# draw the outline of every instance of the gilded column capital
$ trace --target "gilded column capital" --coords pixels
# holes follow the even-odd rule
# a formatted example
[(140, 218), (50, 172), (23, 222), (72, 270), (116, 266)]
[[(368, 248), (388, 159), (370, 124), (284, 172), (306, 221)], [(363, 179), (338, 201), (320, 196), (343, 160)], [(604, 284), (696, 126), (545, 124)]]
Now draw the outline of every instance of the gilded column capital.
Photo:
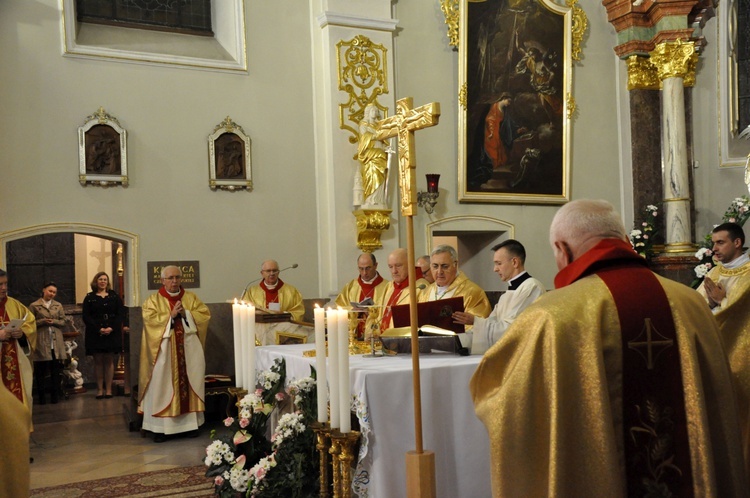
[(632, 55), (626, 59), (628, 74), (628, 90), (643, 89), (652, 90), (656, 90), (660, 89), (660, 81), (657, 73), (657, 69), (650, 59), (644, 56)]
[(695, 45), (693, 41), (684, 42), (678, 39), (676, 42), (665, 42), (657, 44), (652, 52), (650, 52), (650, 61), (656, 68), (659, 80), (663, 81), (668, 78), (677, 77), (684, 79), (690, 75), (692, 68), (693, 82), (698, 56), (695, 49)]

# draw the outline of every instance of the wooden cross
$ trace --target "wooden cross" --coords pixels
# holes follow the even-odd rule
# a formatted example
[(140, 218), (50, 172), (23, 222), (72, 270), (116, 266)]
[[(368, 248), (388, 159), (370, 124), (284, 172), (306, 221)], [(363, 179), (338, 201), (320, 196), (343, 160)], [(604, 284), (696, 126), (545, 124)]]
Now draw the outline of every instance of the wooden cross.
[[(646, 337), (646, 341), (637, 341), (633, 340), (628, 342), (628, 347), (634, 350), (643, 356), (643, 353), (638, 349), (646, 347), (646, 358), (648, 370), (652, 370), (654, 366), (654, 346), (661, 346), (662, 348), (657, 352), (656, 357), (663, 351), (674, 344), (673, 340), (664, 338), (655, 327), (652, 326), (650, 318), (645, 318), (644, 329), (639, 336), (639, 339), (645, 333)], [(652, 331), (657, 335), (664, 340), (654, 340), (652, 337)]]
[(414, 172), (416, 168), (415, 131), (421, 129), (437, 125), (440, 114), (440, 104), (436, 102), (430, 103), (414, 109), (412, 97), (408, 97), (396, 101), (396, 114), (377, 123), (377, 132), (375, 138), (379, 140), (385, 140), (398, 135), (399, 178), (401, 205), (401, 211), (404, 216), (415, 216), (417, 207), (416, 194), (416, 178)]

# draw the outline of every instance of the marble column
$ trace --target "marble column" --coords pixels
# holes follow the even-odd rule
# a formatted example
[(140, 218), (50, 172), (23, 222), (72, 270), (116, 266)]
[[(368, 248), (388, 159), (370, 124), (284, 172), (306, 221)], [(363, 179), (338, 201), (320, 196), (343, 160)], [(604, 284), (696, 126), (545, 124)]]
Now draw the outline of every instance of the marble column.
[(694, 43), (679, 41), (659, 43), (650, 54), (652, 63), (657, 69), (659, 78), (662, 83), (662, 160), (663, 166), (662, 177), (664, 197), (664, 205), (665, 251), (672, 253), (682, 253), (695, 251), (695, 247), (691, 239), (691, 199), (689, 187), (689, 177), (684, 95), (685, 78), (694, 70), (697, 59)]

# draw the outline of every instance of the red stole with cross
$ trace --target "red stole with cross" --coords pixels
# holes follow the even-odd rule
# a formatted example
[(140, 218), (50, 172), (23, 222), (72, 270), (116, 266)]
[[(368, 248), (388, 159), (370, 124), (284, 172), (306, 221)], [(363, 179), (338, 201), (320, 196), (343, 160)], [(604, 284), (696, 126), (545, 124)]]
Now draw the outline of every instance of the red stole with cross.
[(271, 303), (279, 303), (279, 299), (278, 294), (279, 294), (279, 290), (283, 287), (284, 283), (280, 278), (277, 284), (273, 289), (269, 289), (266, 285), (264, 280), (260, 282), (260, 287), (264, 290), (266, 303), (265, 306), (267, 309)]
[[(173, 343), (175, 349), (173, 358), (176, 362), (178, 392), (180, 407), (180, 414), (190, 412), (189, 397), (190, 387), (187, 372), (185, 349), (185, 334), (183, 322), (183, 318), (179, 315), (172, 319), (171, 328), (173, 331), (174, 342)], [(179, 300), (180, 301), (184, 295), (184, 289), (180, 286), (180, 292), (172, 297), (163, 286), (158, 293), (168, 301), (171, 311)]]
[[(0, 349), (1, 361), (2, 361), (0, 369), (2, 374), (2, 380), (7, 389), (23, 403), (23, 393), (22, 389), (20, 369), (18, 361), (18, 351), (17, 340), (10, 338), (2, 343), (2, 348)], [(7, 324), (10, 320), (5, 308), (7, 301), (7, 297), (0, 301), (0, 320), (3, 324)]]
[(555, 288), (562, 287), (591, 274), (599, 276), (607, 286), (616, 304), (621, 329), (622, 353), (623, 430), (628, 496), (647, 496), (658, 491), (681, 497), (693, 496), (692, 474), (681, 368), (675, 326), (667, 296), (655, 275), (647, 267), (646, 261), (635, 253), (629, 243), (616, 239), (604, 239), (578, 259), (559, 272), (555, 279)]

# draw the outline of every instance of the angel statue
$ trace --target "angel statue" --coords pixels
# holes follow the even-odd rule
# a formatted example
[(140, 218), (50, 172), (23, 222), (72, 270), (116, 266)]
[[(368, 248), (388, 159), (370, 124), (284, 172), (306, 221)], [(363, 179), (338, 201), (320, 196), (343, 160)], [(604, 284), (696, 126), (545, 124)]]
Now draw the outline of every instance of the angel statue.
[(364, 111), (364, 116), (359, 125), (359, 137), (357, 157), (360, 163), (359, 175), (355, 175), (354, 198), (354, 204), (364, 207), (386, 207), (386, 199), (388, 172), (388, 160), (389, 154), (384, 141), (375, 139), (377, 122), (381, 120), (379, 109), (373, 104), (368, 104)]

